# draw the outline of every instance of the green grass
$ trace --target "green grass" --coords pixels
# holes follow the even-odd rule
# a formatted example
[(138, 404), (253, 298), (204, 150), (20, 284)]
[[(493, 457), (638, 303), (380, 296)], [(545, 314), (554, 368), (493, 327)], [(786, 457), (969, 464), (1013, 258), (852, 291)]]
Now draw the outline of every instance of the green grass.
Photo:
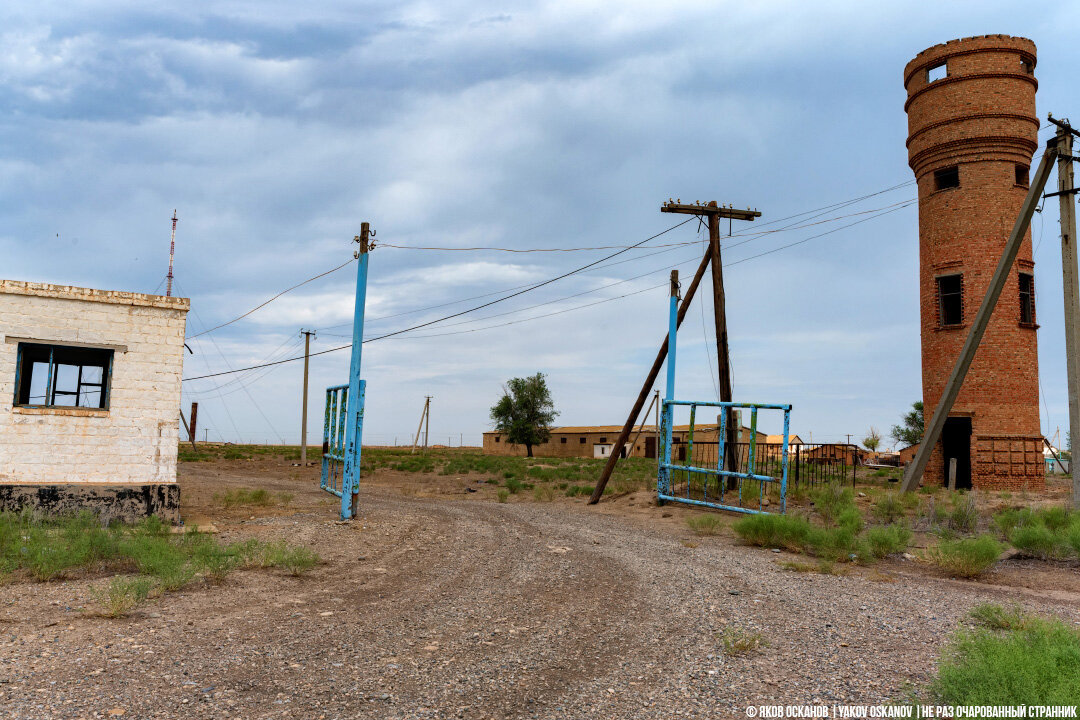
[(240, 488), (214, 494), (214, 501), (225, 508), (230, 508), (240, 506), (257, 506), (288, 505), (295, 496), (290, 493), (272, 493), (262, 488), (257, 489)]
[(1067, 559), (1080, 557), (1080, 513), (1071, 512), (1060, 505), (1036, 509), (1028, 508), (1011, 508), (998, 512), (993, 519), (994, 526), (1010, 543), (1025, 555), (1042, 559)]
[(830, 484), (821, 488), (810, 491), (809, 495), (815, 511), (828, 523), (836, 522), (844, 512), (854, 508), (854, 493), (852, 489), (842, 487), (837, 484)]
[(1025, 613), (1018, 604), (1007, 608), (989, 602), (975, 606), (969, 613), (973, 621), (980, 626), (995, 630), (1022, 630), (1027, 626), (1030, 616)]
[(1080, 632), (1057, 619), (1045, 619), (1009, 609), (981, 607), (972, 612), (979, 627), (959, 630), (944, 649), (937, 678), (929, 688), (936, 700), (949, 705), (985, 706), (990, 705), (1059, 705), (1077, 707), (1080, 684)]
[(153, 589), (155, 584), (152, 578), (146, 577), (127, 578), (119, 577), (114, 577), (109, 584), (101, 588), (92, 589), (91, 594), (100, 606), (102, 616), (116, 618), (126, 616), (132, 610), (145, 601)]
[(497, 491), (497, 496), (498, 502), (503, 503), (507, 502), (510, 493), (506, 488), (502, 488)]
[(1000, 543), (991, 535), (983, 535), (975, 538), (942, 541), (939, 545), (929, 550), (927, 554), (928, 559), (939, 567), (956, 576), (967, 578), (979, 577), (991, 568), (996, 562), (1002, 550)]
[[(825, 496), (824, 504), (819, 500), (818, 515), (829, 516), (832, 525), (813, 524), (809, 519), (793, 515), (749, 515), (734, 523), (734, 531), (748, 544), (805, 553), (830, 562), (844, 562), (853, 561), (864, 564), (870, 564), (881, 558), (906, 550), (912, 534), (905, 526), (896, 524), (866, 528), (862, 516), (847, 497), (843, 492)], [(822, 505), (828, 508), (823, 514), (819, 509)]]
[(687, 518), (686, 522), (689, 527), (695, 534), (700, 536), (711, 535), (716, 535), (720, 533), (724, 524), (722, 518), (715, 514), (702, 514)]
[[(175, 534), (155, 516), (133, 525), (112, 524), (104, 527), (96, 516), (87, 511), (71, 517), (44, 518), (25, 512), (20, 514), (0, 513), (0, 574), (14, 577), (22, 574), (39, 581), (45, 581), (99, 574), (134, 574), (151, 582), (154, 589), (164, 592), (175, 591), (197, 580), (219, 584), (238, 567), (277, 567), (295, 575), (310, 570), (318, 561), (318, 556), (306, 548), (279, 543), (263, 543), (253, 540), (235, 543), (223, 543), (193, 528), (182, 534)], [(107, 593), (116, 597), (108, 602), (121, 604), (120, 599), (141, 587), (118, 585)]]
[(740, 656), (749, 654), (767, 645), (761, 633), (754, 631), (749, 631), (739, 628), (727, 628), (720, 634), (720, 638), (724, 653), (730, 656)]

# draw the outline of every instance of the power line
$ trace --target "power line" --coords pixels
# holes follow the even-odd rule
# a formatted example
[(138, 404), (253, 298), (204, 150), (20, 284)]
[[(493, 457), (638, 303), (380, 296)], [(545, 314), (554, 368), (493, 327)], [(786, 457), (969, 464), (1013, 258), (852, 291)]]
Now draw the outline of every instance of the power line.
[[(636, 244), (620, 250), (613, 254), (522, 290), (476, 307), (403, 329), (363, 340), (364, 344), (396, 336), (450, 319), (499, 303), (595, 266), (609, 259), (641, 245), (687, 223), (694, 218), (690, 218)], [(876, 214), (828, 231), (723, 265), (728, 267), (784, 250), (908, 207), (918, 201), (914, 199), (899, 203), (897, 207), (884, 206), (891, 209), (878, 209)], [(667, 287), (666, 283), (622, 295), (542, 315), (484, 327), (444, 333), (414, 336), (419, 339), (469, 333), (506, 326), (566, 313), (574, 310), (586, 308), (638, 294), (661, 287)], [(231, 370), (188, 378), (183, 381), (197, 380), (272, 366), (301, 359), (303, 355), (235, 370)], [(905, 183), (849, 201), (834, 204), (826, 207), (833, 208), (846, 205), (896, 189), (911, 183)], [(312, 357), (351, 348), (351, 343), (311, 354)], [(788, 219), (812, 213), (814, 210), (790, 216)], [(848, 216), (859, 215), (864, 213), (854, 213)]]
[(354, 262), (355, 258), (351, 258), (344, 263), (322, 273), (301, 282), (278, 293), (264, 302), (239, 316), (217, 326), (202, 331), (202, 332), (189, 336), (184, 339), (193, 339), (212, 332), (236, 322), (264, 307), (285, 294), (302, 286), (337, 271)]
[[(527, 248), (523, 249), (493, 246), (465, 247), (435, 246), (412, 246), (391, 244), (383, 242), (378, 247), (410, 250), (433, 251), (496, 251), (514, 253), (576, 252), (618, 249), (635, 249), (638, 245), (627, 246), (623, 245), (614, 245), (587, 247), (555, 248)], [(681, 247), (694, 243), (690, 242), (682, 242), (653, 246), (654, 247)]]

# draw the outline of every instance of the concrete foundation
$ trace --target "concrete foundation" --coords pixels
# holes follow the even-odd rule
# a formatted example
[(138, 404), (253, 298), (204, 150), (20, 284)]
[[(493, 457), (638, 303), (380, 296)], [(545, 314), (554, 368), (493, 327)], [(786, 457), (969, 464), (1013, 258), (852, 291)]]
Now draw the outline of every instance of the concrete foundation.
[(154, 514), (167, 523), (179, 523), (180, 489), (177, 483), (160, 483), (115, 485), (91, 483), (70, 483), (66, 484), (0, 484), (0, 511), (19, 512), (27, 507), (47, 515), (73, 514), (86, 510), (96, 513), (106, 522), (116, 519), (129, 523)]

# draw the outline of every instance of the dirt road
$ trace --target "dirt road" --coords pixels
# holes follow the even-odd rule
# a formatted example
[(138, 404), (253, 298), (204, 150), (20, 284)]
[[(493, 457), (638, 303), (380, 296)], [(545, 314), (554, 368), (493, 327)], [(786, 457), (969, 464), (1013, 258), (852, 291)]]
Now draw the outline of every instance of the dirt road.
[[(222, 586), (198, 586), (158, 599), (131, 617), (114, 621), (89, 614), (89, 587), (101, 579), (46, 584), (17, 582), (0, 588), (0, 705), (6, 718), (134, 717), (139, 718), (613, 718), (744, 717), (747, 704), (897, 700), (930, 678), (941, 644), (976, 602), (1018, 600), (1031, 609), (1080, 621), (1080, 596), (1067, 591), (1052, 599), (1015, 590), (908, 574), (898, 562), (885, 582), (877, 571), (836, 576), (784, 571), (779, 555), (718, 537), (689, 541), (677, 515), (658, 527), (574, 505), (415, 497), (386, 486), (366, 485), (361, 494), (363, 517), (357, 523), (337, 524), (330, 498), (307, 483), (280, 479), (297, 497), (290, 507), (262, 517), (247, 511), (217, 520), (223, 539), (281, 538), (315, 547), (327, 562), (301, 579), (266, 571), (235, 572)], [(724, 633), (750, 635), (758, 631), (767, 646), (736, 657), (724, 651)], [(187, 499), (198, 507), (214, 490), (188, 473)], [(245, 483), (243, 472), (228, 483)]]

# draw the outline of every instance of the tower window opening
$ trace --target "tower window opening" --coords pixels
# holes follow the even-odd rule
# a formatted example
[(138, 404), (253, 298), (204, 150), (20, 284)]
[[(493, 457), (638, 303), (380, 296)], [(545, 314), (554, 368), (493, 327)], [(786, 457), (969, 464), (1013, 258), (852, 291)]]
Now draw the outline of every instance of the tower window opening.
[(1021, 59), (1021, 69), (1025, 74), (1032, 75), (1034, 72), (1034, 68), (1033, 64), (1030, 60), (1026, 59)]
[(963, 283), (961, 274), (937, 277), (937, 285), (939, 305), (939, 320), (942, 327), (962, 325), (963, 319)]
[(1033, 275), (1026, 273), (1019, 273), (1020, 322), (1023, 324), (1035, 324), (1035, 306), (1034, 279)]
[(935, 190), (941, 190), (951, 188), (959, 187), (960, 183), (958, 166), (951, 166), (934, 171)]
[(947, 77), (947, 62), (943, 62), (927, 69), (927, 82), (928, 84)]
[(1029, 166), (1018, 164), (1015, 167), (1015, 184), (1020, 186), (1027, 187), (1029, 186)]

